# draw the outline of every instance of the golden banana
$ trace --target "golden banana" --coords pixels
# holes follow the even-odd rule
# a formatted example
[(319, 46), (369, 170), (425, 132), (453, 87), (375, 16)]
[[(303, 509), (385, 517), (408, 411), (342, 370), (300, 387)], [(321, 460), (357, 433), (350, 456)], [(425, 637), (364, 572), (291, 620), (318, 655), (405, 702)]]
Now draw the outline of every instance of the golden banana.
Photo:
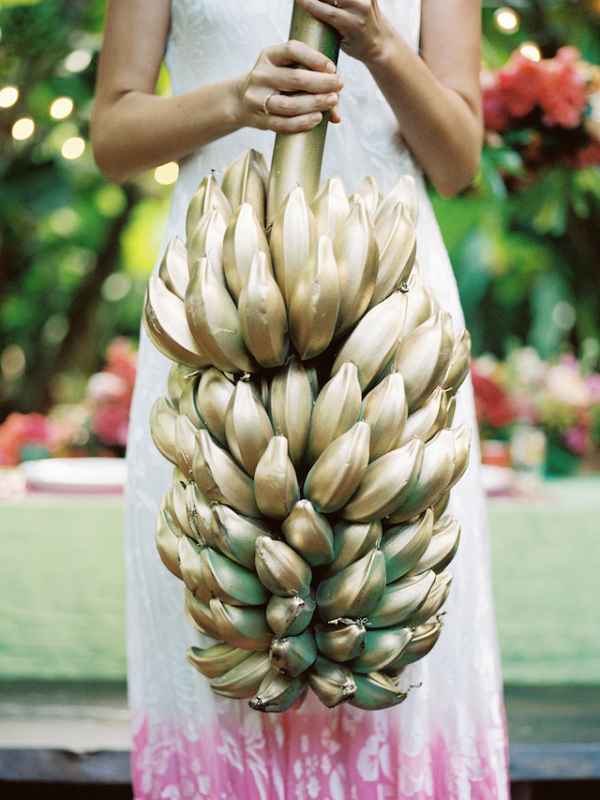
[(281, 524), (281, 531), (287, 543), (291, 546), (313, 567), (330, 563), (333, 558), (334, 550), (334, 539), (333, 530), (329, 521), (324, 515), (318, 513), (310, 501), (306, 499), (300, 499), (292, 508), (289, 515)]
[(345, 362), (331, 379), (323, 386), (316, 399), (312, 413), (309, 439), (308, 456), (309, 464), (313, 464), (317, 459), (332, 442), (348, 430), (358, 421), (361, 410), (362, 394), (356, 365), (351, 362)]
[(337, 175), (332, 175), (322, 183), (310, 206), (315, 216), (316, 224), (316, 233), (318, 237), (325, 236), (332, 240), (348, 215), (350, 209), (342, 178)]
[(328, 708), (332, 708), (353, 698), (357, 689), (351, 671), (342, 665), (318, 656), (308, 672), (308, 680), (310, 687), (324, 705)]
[(427, 509), (415, 520), (389, 528), (385, 532), (381, 544), (381, 549), (385, 558), (386, 574), (388, 584), (396, 581), (411, 570), (421, 558), (426, 551), (432, 538), (434, 521), (432, 509)]
[(250, 476), (254, 476), (257, 464), (265, 451), (274, 433), (270, 418), (267, 412), (249, 380), (241, 379), (236, 383), (234, 391), (226, 411), (225, 424), (225, 429), (227, 444), (231, 453)]
[(158, 275), (165, 285), (166, 288), (183, 300), (189, 281), (188, 256), (186, 247), (182, 240), (178, 237), (172, 237), (168, 243), (163, 257), (159, 266)]
[(286, 437), (282, 435), (274, 435), (270, 440), (257, 464), (254, 474), (254, 490), (257, 506), (266, 517), (277, 520), (283, 520), (287, 518), (293, 506), (300, 498), (300, 493), (298, 481), (294, 467), (288, 455), (288, 443)]
[(385, 559), (379, 548), (372, 551), (319, 583), (316, 593), (317, 612), (323, 623), (342, 618), (364, 618), (379, 603), (385, 589), (386, 580), (385, 569)]
[(295, 467), (300, 468), (305, 461), (308, 442), (313, 402), (313, 391), (309, 374), (297, 355), (292, 355), (284, 367), (277, 371), (271, 381), (269, 396), (269, 407), (274, 430), (287, 438), (289, 456)]
[(312, 570), (306, 561), (291, 547), (284, 541), (276, 540), (266, 536), (260, 536), (256, 541), (255, 565), (257, 574), (265, 587), (275, 595), (282, 597), (293, 597), (297, 595), (304, 598), (308, 595), (312, 576)]
[(308, 257), (314, 240), (316, 236), (316, 224), (314, 215), (307, 203), (304, 192), (301, 186), (297, 185), (291, 190), (282, 204), (273, 221), (270, 236), (270, 245), (276, 279), (288, 308), (293, 288), (296, 284), (301, 268)]
[(294, 678), (300, 675), (313, 664), (317, 656), (317, 647), (314, 634), (309, 628), (301, 633), (293, 636), (287, 635), (281, 638), (272, 639), (270, 650), (270, 665), (284, 675)]
[(386, 453), (399, 447), (405, 440), (404, 430), (407, 422), (408, 411), (402, 375), (398, 372), (393, 372), (386, 376), (368, 392), (363, 401), (360, 418), (370, 425), (370, 460), (373, 461)]
[(234, 300), (238, 302), (242, 289), (249, 282), (251, 263), (259, 253), (263, 253), (265, 268), (272, 277), (273, 273), (269, 248), (263, 226), (257, 217), (251, 204), (243, 203), (238, 209), (226, 229), (223, 242), (223, 267), (227, 286)]
[(252, 655), (252, 651), (244, 650), (233, 646), (223, 642), (220, 642), (207, 648), (201, 648), (193, 646), (188, 649), (186, 654), (189, 662), (204, 676), (212, 679), (223, 675), (229, 670), (238, 664), (247, 659)]

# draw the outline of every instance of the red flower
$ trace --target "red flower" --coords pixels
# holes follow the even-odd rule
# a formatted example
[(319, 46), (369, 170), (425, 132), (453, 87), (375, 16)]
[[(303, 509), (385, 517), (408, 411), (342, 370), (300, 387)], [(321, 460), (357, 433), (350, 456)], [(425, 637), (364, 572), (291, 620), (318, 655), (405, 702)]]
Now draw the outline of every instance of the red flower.
[(502, 95), (497, 85), (494, 85), (482, 88), (482, 105), (485, 125), (486, 129), (499, 133), (505, 130), (508, 126), (510, 122), (510, 115), (504, 104)]
[(515, 419), (515, 413), (510, 403), (508, 395), (496, 381), (480, 373), (473, 367), (471, 370), (475, 399), (477, 418), (480, 424), (486, 424), (497, 429), (501, 429), (511, 424)]
[(540, 105), (544, 113), (544, 121), (549, 125), (556, 125), (570, 129), (577, 127), (580, 123), (582, 114), (587, 105), (585, 80), (576, 68), (575, 63), (579, 55), (575, 48), (565, 47), (560, 49), (555, 58), (544, 62), (545, 68), (540, 88)]
[(544, 76), (544, 70), (541, 62), (535, 62), (527, 58), (517, 51), (513, 54), (505, 67), (498, 72), (498, 85), (503, 105), (509, 115), (516, 118), (523, 117), (530, 113), (539, 103), (541, 87)]

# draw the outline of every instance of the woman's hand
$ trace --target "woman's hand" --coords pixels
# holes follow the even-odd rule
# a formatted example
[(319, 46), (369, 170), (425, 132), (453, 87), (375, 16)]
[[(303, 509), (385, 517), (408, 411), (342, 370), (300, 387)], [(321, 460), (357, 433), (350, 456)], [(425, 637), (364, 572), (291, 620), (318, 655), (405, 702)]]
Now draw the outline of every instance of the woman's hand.
[(337, 107), (343, 81), (335, 72), (335, 65), (330, 59), (302, 42), (290, 41), (262, 50), (254, 67), (242, 80), (240, 94), (240, 113), (242, 125), (284, 133), (312, 130), (321, 120), (324, 112), (331, 111), (330, 121), (339, 122)]

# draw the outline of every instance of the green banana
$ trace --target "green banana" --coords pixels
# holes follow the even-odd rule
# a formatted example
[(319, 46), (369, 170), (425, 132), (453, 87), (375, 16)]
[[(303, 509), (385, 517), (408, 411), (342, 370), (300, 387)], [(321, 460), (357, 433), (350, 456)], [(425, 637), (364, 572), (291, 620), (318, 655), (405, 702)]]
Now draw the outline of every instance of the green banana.
[(385, 589), (386, 578), (385, 571), (385, 559), (379, 548), (372, 551), (319, 583), (316, 593), (317, 612), (323, 622), (344, 618), (364, 618), (379, 603)]
[(243, 203), (237, 210), (226, 229), (223, 242), (223, 266), (227, 287), (234, 301), (238, 302), (243, 288), (247, 285), (250, 278), (250, 271), (252, 263), (258, 254), (262, 253), (265, 267), (268, 274), (273, 276), (273, 271), (268, 243), (264, 231), (263, 226), (257, 217), (251, 204)]
[(342, 178), (337, 175), (332, 175), (322, 183), (310, 206), (315, 216), (317, 237), (326, 236), (332, 241), (337, 232), (349, 214), (350, 209)]
[(416, 628), (421, 625), (436, 617), (448, 597), (452, 576), (448, 571), (444, 571), (437, 574), (433, 585), (423, 605), (409, 618), (408, 623), (412, 628)]
[(423, 624), (417, 627), (414, 632), (413, 637), (403, 653), (393, 662), (385, 668), (385, 673), (392, 676), (398, 674), (407, 666), (422, 658), (429, 653), (437, 641), (441, 632), (442, 623), (439, 620)]
[(233, 606), (258, 606), (264, 604), (268, 601), (270, 594), (262, 584), (255, 572), (247, 569), (226, 556), (206, 546), (201, 552), (201, 564), (203, 584), (211, 595)]
[(269, 655), (264, 652), (251, 652), (248, 658), (235, 665), (224, 674), (213, 679), (210, 684), (213, 691), (218, 694), (226, 697), (239, 699), (250, 698), (256, 693), (265, 676), (271, 670)]
[(282, 522), (281, 531), (287, 543), (291, 546), (313, 567), (330, 563), (334, 554), (334, 534), (330, 523), (326, 517), (318, 513), (310, 501), (306, 499), (301, 499), (293, 506), (288, 517)]
[(302, 360), (313, 358), (326, 350), (333, 338), (339, 313), (341, 297), (339, 274), (331, 240), (326, 236), (319, 236), (313, 244), (306, 260), (299, 270), (297, 280), (290, 293), (289, 308), (290, 335), (298, 354)]
[[(368, 621), (373, 628), (385, 628), (399, 625), (404, 623), (414, 628), (413, 615), (417, 614), (422, 607), (428, 603), (430, 592), (436, 580), (436, 574), (430, 570), (415, 576), (404, 577), (394, 582), (388, 583), (380, 602), (369, 614)], [(432, 615), (428, 614), (426, 619)]]
[(229, 202), (220, 187), (214, 175), (210, 174), (203, 178), (196, 192), (189, 203), (186, 218), (186, 234), (188, 241), (192, 236), (193, 232), (203, 215), (215, 208), (219, 210), (223, 215), (227, 223), (233, 214)]
[(231, 453), (250, 476), (254, 476), (257, 464), (264, 453), (274, 433), (270, 418), (262, 403), (249, 380), (242, 379), (237, 382), (226, 412), (225, 421), (225, 429), (227, 444)]
[(204, 256), (193, 265), (185, 300), (185, 311), (190, 329), (194, 338), (208, 357), (212, 365), (226, 373), (253, 372), (256, 368), (256, 363), (247, 349), (242, 335), (239, 316), (236, 305), (228, 291), (219, 281), (208, 259)]
[(293, 465), (288, 455), (288, 443), (286, 437), (282, 435), (274, 435), (268, 443), (263, 454), (257, 464), (254, 476), (254, 490), (257, 505), (261, 512), (268, 518), (279, 520), (286, 519), (295, 503), (300, 499), (300, 493), (297, 476)]
[(247, 281), (242, 288), (239, 296), (238, 311), (243, 339), (249, 351), (260, 365), (267, 368), (281, 366), (285, 361), (289, 348), (289, 334), (286, 310), (282, 294), (273, 276), (267, 256), (259, 251), (255, 256), (250, 265)]
[(178, 237), (173, 237), (168, 243), (163, 257), (159, 266), (158, 275), (165, 285), (166, 288), (183, 300), (189, 281), (188, 256), (186, 247), (182, 240)]
[(417, 483), (424, 457), (424, 446), (420, 440), (412, 439), (406, 444), (381, 456), (369, 464), (357, 489), (347, 504), (341, 509), (340, 514), (343, 518), (351, 521), (366, 522), (385, 517), (400, 506), (406, 498), (410, 498)]
[(192, 539), (196, 538), (194, 530), (189, 521), (187, 510), (187, 482), (184, 480), (181, 471), (176, 467), (173, 472), (173, 478), (171, 491), (169, 494), (169, 510), (172, 517), (182, 531)]
[(382, 670), (402, 654), (413, 636), (413, 629), (407, 626), (397, 626), (367, 630), (364, 650), (355, 658), (348, 665), (354, 674), (366, 674)]
[(311, 621), (316, 607), (316, 603), (313, 594), (302, 597), (296, 595), (289, 597), (283, 597), (273, 594), (266, 607), (266, 619), (275, 636), (279, 638), (300, 634), (307, 628)]
[(370, 428), (366, 422), (358, 421), (351, 428), (328, 445), (310, 469), (304, 485), (304, 495), (310, 500), (317, 511), (323, 513), (332, 513), (342, 508), (352, 496), (361, 482), (367, 468), (369, 457)]
[(330, 709), (350, 700), (355, 696), (357, 688), (351, 672), (348, 668), (319, 656), (308, 671), (308, 680), (310, 687), (324, 705)]
[(379, 546), (382, 538), (382, 525), (380, 520), (364, 523), (354, 523), (341, 520), (334, 524), (334, 557), (327, 570), (328, 575), (335, 573), (348, 566)]
[(443, 572), (454, 556), (458, 548), (461, 528), (459, 523), (453, 516), (445, 516), (435, 524), (430, 542), (424, 553), (407, 574), (416, 574), (431, 569), (437, 573)]
[(297, 595), (304, 597), (308, 594), (312, 577), (312, 572), (310, 567), (298, 553), (285, 542), (261, 535), (256, 541), (256, 550), (255, 563), (256, 571), (263, 585), (274, 594), (283, 597), (293, 597)]
[(268, 650), (272, 639), (272, 634), (266, 621), (264, 608), (253, 606), (240, 607), (225, 603), (214, 596), (210, 601), (209, 606), (215, 628), (218, 634), (218, 638), (236, 647), (243, 649), (261, 651)]
[(211, 367), (203, 372), (197, 388), (196, 404), (201, 417), (205, 425), (215, 439), (223, 445), (227, 443), (225, 424), (226, 411), (234, 391), (234, 383), (218, 369)]
[(350, 362), (345, 362), (332, 378), (323, 386), (316, 399), (312, 413), (309, 439), (308, 456), (309, 464), (313, 464), (331, 442), (350, 429), (358, 420), (361, 412), (362, 394), (356, 365)]
[[(224, 217), (219, 209), (215, 208), (207, 212), (199, 221), (187, 243), (187, 264), (188, 278), (186, 290), (194, 264), (201, 258), (206, 257), (210, 262), (219, 283), (225, 286), (226, 282), (223, 261), (223, 244), (227, 225)], [(184, 293), (181, 299), (186, 299)]]
[(246, 660), (252, 655), (252, 651), (244, 650), (233, 646), (223, 642), (220, 642), (207, 648), (189, 647), (186, 653), (189, 662), (204, 676), (212, 679), (223, 675), (236, 665)]
[(196, 540), (198, 544), (215, 546), (216, 544), (213, 528), (211, 506), (203, 496), (197, 486), (194, 482), (190, 482), (185, 489), (185, 504), (188, 524), (192, 534), (192, 538)]
[(316, 224), (314, 215), (307, 203), (304, 191), (301, 186), (297, 185), (290, 191), (273, 220), (270, 236), (270, 245), (276, 279), (288, 308), (293, 288), (297, 281), (302, 266), (308, 257), (316, 235)]
[(181, 579), (182, 576), (179, 564), (178, 552), (179, 540), (182, 534), (180, 530), (172, 518), (168, 510), (165, 506), (163, 501), (156, 519), (155, 534), (155, 539), (157, 550), (162, 561), (172, 574)]
[(255, 547), (256, 539), (260, 536), (270, 536), (271, 534), (267, 526), (260, 520), (244, 516), (228, 506), (214, 502), (210, 508), (212, 515), (212, 531), (215, 546), (225, 555), (242, 565), (252, 570), (255, 570)]
[(270, 665), (286, 676), (294, 678), (300, 675), (313, 664), (317, 656), (317, 647), (314, 634), (311, 629), (305, 629), (301, 634), (272, 639), (270, 650)]
[(380, 672), (373, 672), (365, 675), (354, 673), (353, 677), (357, 688), (354, 698), (349, 701), (350, 705), (367, 710), (374, 710), (388, 708), (403, 702), (407, 698), (408, 692), (401, 690), (391, 678)]
[(218, 640), (223, 638), (220, 633), (217, 627), (209, 604), (193, 595), (186, 587), (184, 597), (184, 609), (187, 620), (194, 627), (202, 633)]
[(381, 549), (385, 558), (386, 573), (388, 585), (393, 583), (406, 574), (415, 566), (426, 551), (430, 543), (433, 532), (433, 513), (432, 509), (427, 509), (416, 520), (389, 528), (385, 532), (381, 544)]
[(207, 603), (209, 602), (211, 595), (210, 589), (204, 580), (202, 562), (202, 558), (203, 548), (185, 535), (179, 538), (178, 554), (181, 576), (188, 590), (197, 598)]
[(305, 695), (308, 685), (304, 675), (293, 678), (285, 676), (276, 670), (272, 669), (264, 678), (255, 696), (248, 702), (252, 709), (264, 712), (283, 712), (295, 705)]
[(287, 438), (289, 457), (296, 468), (300, 468), (304, 461), (308, 444), (311, 417), (313, 405), (313, 391), (309, 374), (301, 361), (296, 355), (292, 355), (284, 367), (277, 371), (271, 381), (269, 397), (269, 408), (274, 429), (277, 434), (283, 435)]
[(374, 460), (404, 443), (404, 438), (403, 432), (407, 421), (408, 409), (405, 395), (403, 378), (399, 372), (389, 374), (368, 392), (363, 402), (360, 418), (370, 425), (370, 461)]
[(365, 646), (367, 632), (363, 620), (356, 620), (348, 618), (342, 618), (324, 623), (320, 623), (315, 626), (315, 636), (318, 649), (326, 658), (337, 663), (348, 661), (360, 655)]

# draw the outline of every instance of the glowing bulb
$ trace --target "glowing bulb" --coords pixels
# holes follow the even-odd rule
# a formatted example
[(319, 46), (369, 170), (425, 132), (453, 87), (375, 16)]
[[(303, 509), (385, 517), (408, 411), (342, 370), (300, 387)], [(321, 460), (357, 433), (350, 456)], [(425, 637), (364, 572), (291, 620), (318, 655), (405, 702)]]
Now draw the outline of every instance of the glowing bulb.
[(512, 8), (506, 7), (500, 7), (494, 13), (494, 21), (497, 28), (506, 34), (516, 32), (519, 28), (519, 18), (516, 12)]
[(70, 53), (68, 57), (65, 60), (64, 64), (66, 69), (72, 73), (82, 72), (90, 63), (92, 56), (88, 50), (84, 49), (79, 49)]
[(169, 162), (156, 168), (154, 174), (155, 180), (162, 185), (169, 185), (175, 183), (178, 177), (179, 167), (177, 163), (173, 162)]
[(18, 120), (13, 124), (12, 131), (12, 137), (16, 140), (22, 141), (31, 137), (35, 129), (34, 121), (31, 118), (25, 117)]
[(12, 106), (17, 102), (19, 95), (19, 91), (17, 87), (13, 86), (4, 86), (0, 91), (0, 107), (4, 108), (8, 108)]
[(67, 118), (72, 112), (74, 105), (73, 100), (68, 97), (60, 97), (55, 99), (50, 108), (50, 114), (54, 119), (58, 120)]
[(85, 142), (83, 138), (76, 136), (68, 139), (64, 142), (61, 149), (61, 153), (63, 157), (69, 160), (73, 160), (82, 155), (85, 149)]
[(529, 60), (534, 61), (541, 61), (541, 52), (539, 48), (535, 43), (531, 42), (524, 42), (519, 48), (520, 53)]

